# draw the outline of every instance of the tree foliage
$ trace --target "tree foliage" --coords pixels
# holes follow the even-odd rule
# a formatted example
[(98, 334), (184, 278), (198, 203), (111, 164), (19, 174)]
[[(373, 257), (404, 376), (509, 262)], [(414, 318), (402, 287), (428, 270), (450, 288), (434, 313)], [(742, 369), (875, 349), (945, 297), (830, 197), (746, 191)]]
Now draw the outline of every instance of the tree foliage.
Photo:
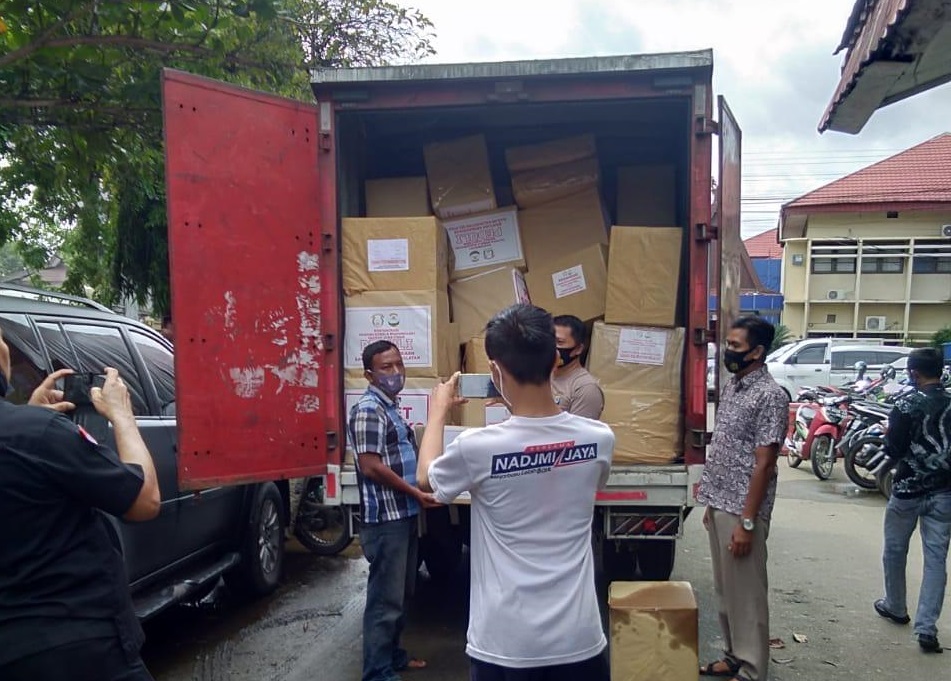
[(0, 10), (0, 244), (12, 241), (27, 264), (38, 268), (55, 249), (70, 266), (66, 289), (77, 292), (90, 285), (102, 300), (113, 303), (120, 295), (132, 295), (142, 303), (151, 296), (158, 312), (168, 310), (167, 236), (160, 103), (160, 69), (172, 67), (303, 100), (310, 99), (308, 69), (377, 64), (421, 57), (431, 52), (431, 24), (422, 14), (386, 0), (166, 0), (162, 2), (115, 0), (6, 0)]

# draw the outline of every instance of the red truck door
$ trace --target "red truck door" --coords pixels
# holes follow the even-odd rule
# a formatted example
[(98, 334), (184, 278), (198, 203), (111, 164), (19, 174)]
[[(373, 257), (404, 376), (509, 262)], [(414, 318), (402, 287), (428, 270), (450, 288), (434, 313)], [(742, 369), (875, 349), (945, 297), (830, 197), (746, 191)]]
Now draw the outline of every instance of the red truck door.
[[(717, 324), (719, 347), (722, 348), (731, 324), (740, 314), (739, 297), (741, 286), (742, 248), (740, 209), (741, 195), (741, 151), (742, 133), (724, 97), (718, 96), (719, 118), (719, 179), (717, 197), (719, 260), (720, 283), (717, 298)], [(719, 365), (720, 385), (729, 377), (721, 361)]]
[(253, 92), (167, 69), (162, 78), (172, 305), (175, 342), (179, 483), (187, 489), (326, 473), (328, 450), (335, 441), (334, 427), (340, 399), (333, 340), (338, 319), (335, 249), (322, 233), (318, 173), (318, 107)]

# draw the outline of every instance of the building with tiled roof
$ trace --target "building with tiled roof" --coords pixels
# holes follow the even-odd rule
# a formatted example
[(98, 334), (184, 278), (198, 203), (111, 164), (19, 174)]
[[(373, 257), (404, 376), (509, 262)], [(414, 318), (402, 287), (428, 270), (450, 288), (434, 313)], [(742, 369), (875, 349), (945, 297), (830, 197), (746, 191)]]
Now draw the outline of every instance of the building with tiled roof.
[(784, 296), (784, 322), (795, 335), (881, 339), (893, 342), (919, 342), (951, 324), (951, 134), (945, 133), (882, 161), (823, 186), (785, 204), (780, 212), (779, 239), (783, 243), (782, 288)]

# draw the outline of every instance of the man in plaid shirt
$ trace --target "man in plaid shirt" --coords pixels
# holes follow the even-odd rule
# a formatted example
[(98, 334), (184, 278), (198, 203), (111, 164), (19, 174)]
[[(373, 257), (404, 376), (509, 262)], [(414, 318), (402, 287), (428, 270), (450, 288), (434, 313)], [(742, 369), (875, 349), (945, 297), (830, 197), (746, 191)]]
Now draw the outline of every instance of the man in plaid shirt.
[(432, 495), (423, 492), (416, 486), (417, 447), (413, 431), (400, 414), (397, 397), (405, 384), (405, 369), (399, 349), (390, 341), (377, 341), (365, 347), (361, 356), (369, 387), (350, 411), (349, 436), (355, 455), (361, 502), (362, 522), (359, 538), (364, 554), (370, 564), (363, 627), (363, 681), (397, 681), (399, 670), (424, 668), (426, 663), (411, 657), (399, 644), (405, 621), (404, 601), (413, 592), (417, 568), (417, 517), (421, 509), (437, 506)]

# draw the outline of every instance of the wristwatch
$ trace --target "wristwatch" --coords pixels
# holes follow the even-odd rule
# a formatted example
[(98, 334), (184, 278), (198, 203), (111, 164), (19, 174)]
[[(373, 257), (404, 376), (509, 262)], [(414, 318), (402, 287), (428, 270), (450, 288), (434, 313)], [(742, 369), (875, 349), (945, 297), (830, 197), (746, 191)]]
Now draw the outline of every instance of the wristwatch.
[(752, 532), (755, 528), (755, 523), (753, 519), (747, 518), (742, 518), (741, 523), (742, 521), (742, 526), (745, 531)]

